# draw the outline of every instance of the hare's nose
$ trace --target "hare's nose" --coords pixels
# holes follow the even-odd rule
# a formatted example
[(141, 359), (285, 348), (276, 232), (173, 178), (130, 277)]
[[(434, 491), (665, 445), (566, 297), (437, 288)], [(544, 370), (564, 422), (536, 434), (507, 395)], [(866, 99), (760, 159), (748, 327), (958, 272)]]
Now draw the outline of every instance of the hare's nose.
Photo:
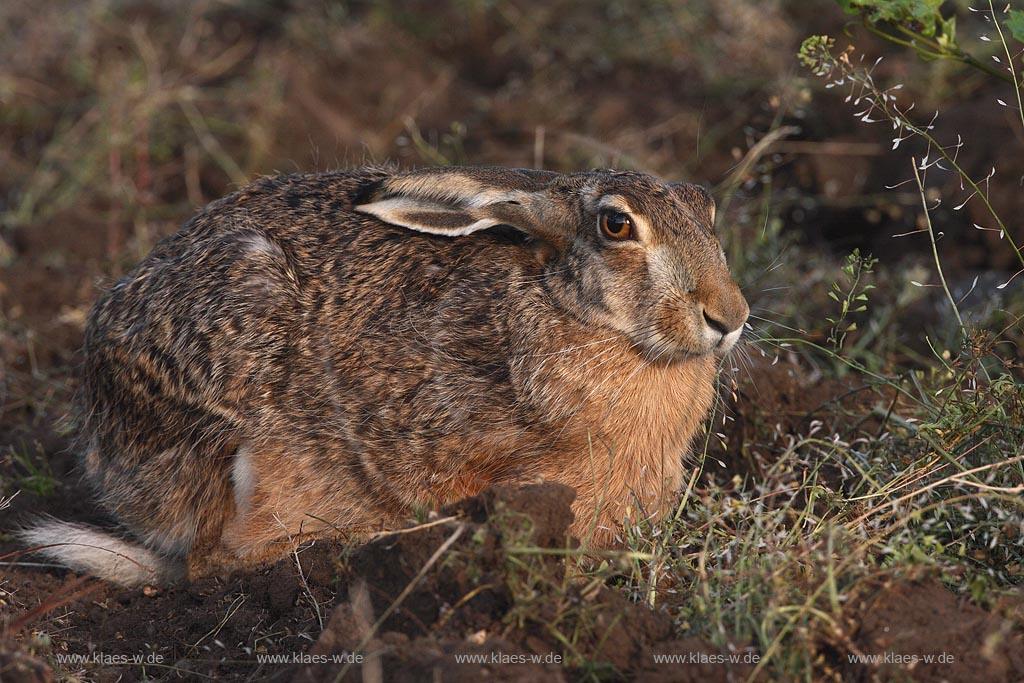
[(703, 317), (706, 323), (710, 328), (724, 337), (726, 335), (732, 330), (727, 325), (727, 324), (711, 316), (705, 308), (703, 311)]
[(702, 316), (706, 326), (705, 337), (710, 345), (720, 352), (728, 352), (738, 339), (749, 314), (749, 308), (738, 287), (733, 284), (717, 298), (708, 300), (701, 306)]

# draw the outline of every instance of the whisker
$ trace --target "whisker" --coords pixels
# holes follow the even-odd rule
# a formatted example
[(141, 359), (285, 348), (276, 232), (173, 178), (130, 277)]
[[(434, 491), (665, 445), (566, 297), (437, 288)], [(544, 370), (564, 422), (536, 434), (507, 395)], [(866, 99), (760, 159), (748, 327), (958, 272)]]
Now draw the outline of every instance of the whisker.
[(752, 314), (750, 314), (750, 318), (762, 321), (799, 334), (806, 335), (806, 331), (783, 324), (776, 321)]

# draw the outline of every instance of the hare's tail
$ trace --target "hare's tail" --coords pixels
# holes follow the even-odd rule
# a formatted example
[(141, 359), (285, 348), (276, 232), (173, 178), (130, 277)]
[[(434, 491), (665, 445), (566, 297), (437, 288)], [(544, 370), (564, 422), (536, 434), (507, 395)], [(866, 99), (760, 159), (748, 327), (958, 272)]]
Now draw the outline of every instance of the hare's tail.
[(161, 584), (180, 579), (184, 572), (183, 564), (138, 544), (127, 541), (103, 530), (80, 524), (51, 519), (44, 519), (18, 532), (18, 536), (34, 552), (57, 562), (75, 571), (89, 573), (99, 578), (118, 584), (131, 587), (147, 584)]

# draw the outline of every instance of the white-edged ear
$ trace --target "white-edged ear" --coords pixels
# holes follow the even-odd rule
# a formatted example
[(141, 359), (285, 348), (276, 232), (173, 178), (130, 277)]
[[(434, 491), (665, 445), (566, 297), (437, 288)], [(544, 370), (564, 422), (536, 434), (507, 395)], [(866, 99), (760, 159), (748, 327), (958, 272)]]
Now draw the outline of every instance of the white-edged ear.
[(397, 174), (385, 179), (369, 190), (364, 200), (355, 207), (355, 211), (373, 216), (389, 224), (424, 233), (454, 237), (466, 235), (499, 225), (508, 225), (529, 235), (556, 244), (566, 241), (571, 219), (563, 201), (556, 201), (549, 190), (550, 183), (561, 176), (552, 172), (531, 170), (477, 167), (439, 167)]
[(430, 201), (404, 196), (397, 196), (356, 206), (355, 211), (375, 216), (386, 223), (426, 233), (453, 237), (466, 235), (498, 225), (500, 221), (487, 217), (481, 217), (474, 209), (462, 210)]

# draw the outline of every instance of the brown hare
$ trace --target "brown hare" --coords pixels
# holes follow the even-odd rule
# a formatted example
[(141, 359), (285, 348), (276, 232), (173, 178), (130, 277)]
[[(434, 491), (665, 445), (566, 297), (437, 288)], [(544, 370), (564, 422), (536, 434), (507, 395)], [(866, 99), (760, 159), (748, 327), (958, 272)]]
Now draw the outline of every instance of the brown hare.
[(679, 484), (686, 450), (712, 404), (718, 360), (738, 339), (749, 312), (712, 230), (715, 205), (706, 190), (690, 184), (669, 184), (639, 173), (599, 170), (573, 174), (493, 168), (432, 168), (409, 172), (371, 168), (263, 179), (208, 206), (101, 297), (91, 314), (86, 332), (80, 409), (84, 473), (131, 541), (91, 527), (46, 519), (23, 532), (24, 539), (68, 566), (128, 585), (198, 576), (281, 556), (300, 539), (400, 526), (417, 506), (434, 506), (475, 494), (487, 485), (545, 479), (576, 488), (574, 533), (596, 547), (612, 545), (624, 519), (663, 514)]

